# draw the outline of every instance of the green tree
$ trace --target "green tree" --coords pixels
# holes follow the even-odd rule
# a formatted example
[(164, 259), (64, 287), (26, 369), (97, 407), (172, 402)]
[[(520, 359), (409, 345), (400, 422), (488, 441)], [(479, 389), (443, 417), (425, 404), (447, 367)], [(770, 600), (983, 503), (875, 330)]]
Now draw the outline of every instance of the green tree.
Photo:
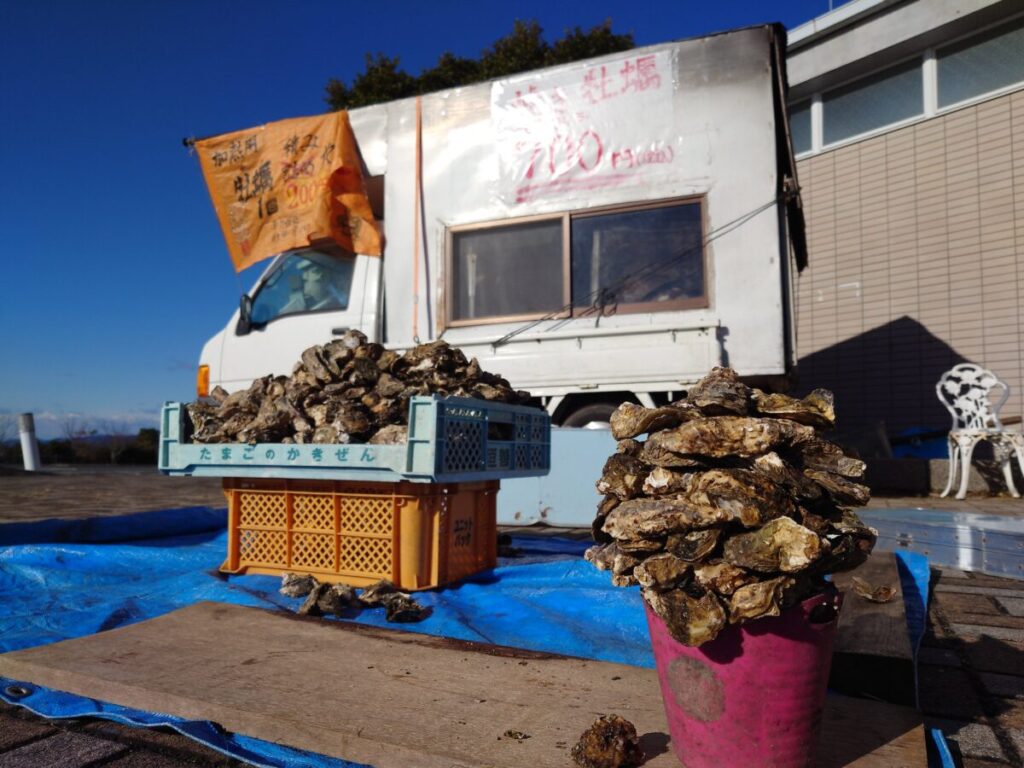
[(354, 78), (351, 89), (343, 81), (331, 78), (327, 86), (327, 100), (332, 109), (353, 108), (403, 98), (417, 93), (417, 80), (399, 67), (399, 57), (390, 58), (379, 52), (375, 57), (368, 53), (365, 56), (365, 70)]
[(584, 32), (579, 26), (565, 32), (563, 37), (552, 44), (546, 56), (546, 64), (550, 65), (561, 64), (632, 49), (634, 45), (633, 36), (629, 34), (616, 34), (612, 32), (611, 20), (607, 19), (604, 23)]
[(326, 87), (326, 100), (331, 110), (350, 109), (511, 75), (525, 71), (631, 49), (634, 45), (632, 34), (615, 34), (610, 19), (585, 31), (578, 26), (564, 32), (563, 37), (550, 44), (544, 40), (543, 30), (537, 21), (515, 20), (511, 33), (500, 38), (482, 52), (478, 59), (467, 59), (446, 51), (439, 58), (437, 64), (414, 77), (401, 69), (398, 56), (391, 58), (379, 52), (376, 56), (366, 54), (364, 71), (356, 75), (350, 88), (343, 80), (331, 78)]

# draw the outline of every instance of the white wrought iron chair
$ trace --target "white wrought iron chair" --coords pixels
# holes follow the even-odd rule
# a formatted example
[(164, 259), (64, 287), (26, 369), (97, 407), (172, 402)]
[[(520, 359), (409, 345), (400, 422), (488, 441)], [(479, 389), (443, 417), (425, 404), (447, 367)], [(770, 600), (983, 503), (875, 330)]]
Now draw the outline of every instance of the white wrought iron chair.
[[(936, 386), (937, 396), (953, 416), (953, 425), (948, 437), (949, 459), (949, 478), (941, 497), (947, 496), (952, 489), (958, 470), (960, 474), (960, 483), (956, 499), (966, 498), (972, 453), (981, 440), (988, 440), (992, 445), (996, 460), (1000, 464), (1007, 487), (1013, 497), (1021, 498), (1013, 481), (1011, 461), (1015, 455), (1024, 472), (1024, 434), (1004, 428), (998, 417), (998, 412), (1009, 396), (1009, 386), (992, 372), (973, 364), (960, 364), (943, 374)], [(989, 397), (993, 390), (1002, 390), (994, 404)]]

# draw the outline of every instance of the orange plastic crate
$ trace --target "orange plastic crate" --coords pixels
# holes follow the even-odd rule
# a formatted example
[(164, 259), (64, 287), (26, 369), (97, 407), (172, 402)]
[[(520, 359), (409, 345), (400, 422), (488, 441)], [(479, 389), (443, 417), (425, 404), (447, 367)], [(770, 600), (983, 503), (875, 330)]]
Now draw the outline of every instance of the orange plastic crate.
[(228, 502), (229, 523), (228, 556), (220, 571), (232, 573), (282, 574), (286, 572), (312, 574), (319, 580), (365, 586), (386, 578), (405, 590), (427, 589), (460, 579), (496, 565), (496, 497), (500, 481), (441, 484), (403, 482), (389, 483), (241, 478), (224, 478), (223, 486)]

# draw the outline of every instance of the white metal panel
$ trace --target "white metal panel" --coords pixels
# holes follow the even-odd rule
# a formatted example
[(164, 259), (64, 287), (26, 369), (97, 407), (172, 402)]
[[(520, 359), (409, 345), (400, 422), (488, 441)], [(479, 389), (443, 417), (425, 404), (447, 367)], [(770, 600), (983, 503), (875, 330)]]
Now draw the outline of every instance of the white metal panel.
[[(679, 151), (676, 174), (639, 188), (594, 190), (584, 201), (574, 196), (509, 204), (502, 200), (490, 108), (491, 82), (422, 97), (422, 154), (425, 236), (419, 246), (419, 336), (422, 341), (438, 328), (437, 300), (443, 277), (445, 233), (447, 226), (598, 206), (705, 194), (708, 230), (712, 233), (773, 199), (777, 187), (769, 29), (761, 27), (699, 39), (643, 48), (586, 62), (612, 64), (647, 53), (671, 53), (675, 64), (671, 131)], [(684, 327), (707, 323), (708, 315), (721, 330), (710, 344), (694, 344), (691, 358), (682, 341), (663, 349), (667, 355), (678, 355), (675, 379), (722, 359), (748, 375), (785, 372), (780, 233), (775, 209), (770, 209), (708, 245), (708, 268), (711, 309), (669, 314)], [(387, 113), (387, 174), (385, 192), (388, 227), (385, 266), (388, 344), (401, 347), (413, 343), (411, 278), (414, 271), (415, 99), (355, 111)], [(538, 356), (518, 352), (493, 352), (513, 368), (497, 367), (518, 386), (530, 386), (530, 379), (511, 368), (535, 369)], [(461, 346), (473, 346), (474, 337), (495, 335), (496, 326), (450, 329), (444, 337)], [(603, 318), (599, 326), (610, 329), (636, 322), (633, 315)], [(580, 383), (580, 365), (561, 368), (566, 385)], [(540, 79), (581, 68), (578, 63), (530, 74)], [(588, 339), (582, 345), (601, 354), (614, 350), (615, 342), (602, 345)], [(573, 344), (553, 345), (557, 353), (570, 350)], [(593, 320), (569, 323), (592, 328)]]

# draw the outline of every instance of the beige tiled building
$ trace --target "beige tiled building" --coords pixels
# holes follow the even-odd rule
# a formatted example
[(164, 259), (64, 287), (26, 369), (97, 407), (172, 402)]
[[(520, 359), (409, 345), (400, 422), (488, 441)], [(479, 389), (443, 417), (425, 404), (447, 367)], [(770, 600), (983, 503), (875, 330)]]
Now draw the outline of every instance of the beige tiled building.
[(1021, 359), (1024, 308), (1024, 1), (857, 0), (790, 32), (789, 71), (792, 126), (807, 224), (810, 266), (796, 280), (797, 344), (800, 392), (820, 385), (835, 390), (846, 426), (863, 427), (883, 422), (890, 437), (913, 428), (948, 429), (949, 417), (934, 394), (939, 374), (962, 361), (988, 366), (1009, 384), (1012, 394), (1001, 415), (1020, 416), (1024, 411), (1024, 364)]

